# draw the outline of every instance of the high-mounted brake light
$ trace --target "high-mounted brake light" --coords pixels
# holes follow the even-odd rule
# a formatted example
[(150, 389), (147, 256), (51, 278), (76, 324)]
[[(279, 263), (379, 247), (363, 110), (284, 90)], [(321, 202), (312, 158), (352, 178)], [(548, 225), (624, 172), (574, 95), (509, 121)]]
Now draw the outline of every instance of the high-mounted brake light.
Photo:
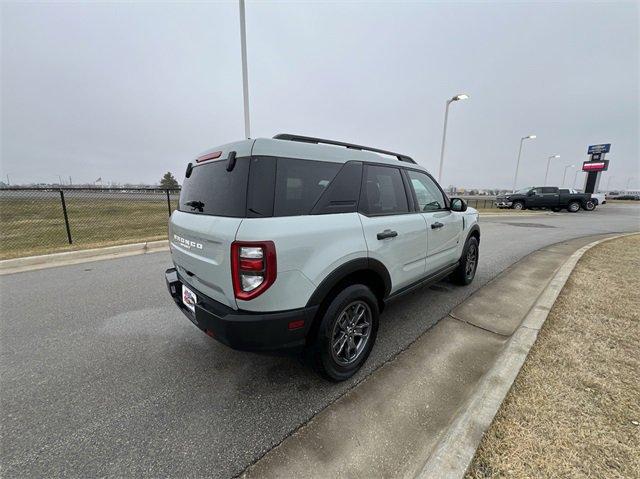
[(272, 241), (256, 242), (242, 242), (236, 241), (231, 244), (231, 260), (232, 278), (235, 298), (242, 300), (250, 300), (260, 295), (275, 282), (277, 270), (275, 245)]
[(200, 163), (202, 162), (220, 158), (221, 154), (222, 156), (222, 151), (217, 151), (202, 156), (196, 159), (196, 163)]

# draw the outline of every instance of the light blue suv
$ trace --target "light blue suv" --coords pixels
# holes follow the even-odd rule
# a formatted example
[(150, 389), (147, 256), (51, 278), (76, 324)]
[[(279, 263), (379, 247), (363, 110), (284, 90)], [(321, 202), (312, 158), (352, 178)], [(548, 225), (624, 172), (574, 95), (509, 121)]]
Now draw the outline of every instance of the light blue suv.
[(212, 337), (233, 348), (247, 350), (302, 349), (322, 376), (335, 381), (350, 378), (366, 360), (375, 342), (380, 314), (387, 302), (407, 292), (450, 275), (455, 282), (464, 285), (473, 280), (478, 262), (480, 235), (477, 211), (458, 198), (449, 199), (427, 171), (405, 155), (353, 144), (281, 133), (272, 139), (252, 139), (224, 145), (207, 152), (188, 165), (177, 211), (172, 214), (169, 226), (170, 249), (175, 267), (166, 271), (167, 288), (178, 306), (195, 325)]

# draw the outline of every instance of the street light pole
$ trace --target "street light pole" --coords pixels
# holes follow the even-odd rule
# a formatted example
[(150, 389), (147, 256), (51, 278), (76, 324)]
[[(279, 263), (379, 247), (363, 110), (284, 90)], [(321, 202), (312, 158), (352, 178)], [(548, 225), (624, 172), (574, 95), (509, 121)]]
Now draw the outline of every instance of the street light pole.
[(548, 159), (543, 186), (545, 186), (547, 185), (547, 181), (550, 164), (551, 159), (558, 158), (560, 158), (560, 155), (556, 155), (558, 154), (548, 157)]
[(446, 106), (445, 111), (443, 132), (440, 161), (439, 167), (438, 178), (438, 182), (440, 183), (442, 179), (443, 164), (445, 147), (448, 117), (449, 107), (452, 102), (462, 100), (468, 99), (470, 97), (466, 94), (459, 94), (446, 101)]
[(242, 65), (243, 89), (244, 111), (244, 116), (245, 136), (248, 140), (250, 137), (250, 128), (249, 105), (248, 75), (247, 66), (246, 37), (245, 14), (245, 4), (244, 0), (239, 0), (240, 20), (241, 49)]
[(566, 167), (565, 165), (563, 176), (562, 183), (562, 187), (564, 187), (566, 175), (567, 169), (575, 167), (575, 165), (567, 165)]
[(512, 193), (513, 192), (517, 191), (516, 190), (517, 179), (519, 167), (524, 140), (527, 139), (535, 139), (537, 135), (529, 135), (521, 138), (517, 160), (516, 168), (514, 178)]
[(573, 185), (572, 185), (574, 189), (576, 188), (576, 184), (578, 173), (581, 171), (578, 169), (576, 169), (574, 177)]

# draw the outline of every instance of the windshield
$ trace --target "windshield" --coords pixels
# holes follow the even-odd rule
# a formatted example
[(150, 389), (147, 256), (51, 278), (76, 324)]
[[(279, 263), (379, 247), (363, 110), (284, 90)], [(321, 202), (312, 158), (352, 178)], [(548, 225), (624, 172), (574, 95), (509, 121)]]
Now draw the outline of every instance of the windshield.
[(527, 187), (516, 191), (515, 194), (520, 194), (524, 195), (528, 193), (534, 187)]

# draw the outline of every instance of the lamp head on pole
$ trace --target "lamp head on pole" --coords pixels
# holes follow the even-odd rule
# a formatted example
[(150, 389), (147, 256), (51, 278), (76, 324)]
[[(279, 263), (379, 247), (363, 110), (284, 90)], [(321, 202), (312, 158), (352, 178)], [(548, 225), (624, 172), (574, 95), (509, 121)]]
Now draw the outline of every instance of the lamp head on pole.
[(527, 136), (522, 138), (525, 139), (535, 139), (538, 137), (535, 135), (529, 135)]
[(469, 99), (469, 96), (470, 95), (462, 93), (464, 94), (459, 94), (455, 96), (450, 99), (451, 102), (456, 101)]
[(553, 155), (549, 157), (549, 159), (553, 159), (560, 158), (560, 155), (556, 155), (558, 154), (554, 155)]

